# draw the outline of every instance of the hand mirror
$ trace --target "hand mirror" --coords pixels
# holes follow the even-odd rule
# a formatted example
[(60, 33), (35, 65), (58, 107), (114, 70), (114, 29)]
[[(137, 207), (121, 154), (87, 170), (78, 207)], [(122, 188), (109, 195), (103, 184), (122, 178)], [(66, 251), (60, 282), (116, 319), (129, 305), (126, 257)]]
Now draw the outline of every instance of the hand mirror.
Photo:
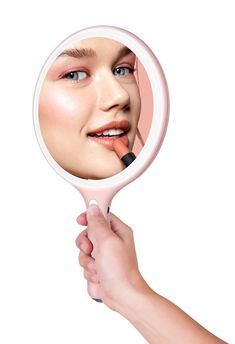
[[(163, 141), (167, 126), (169, 111), (169, 99), (167, 85), (163, 71), (158, 60), (146, 44), (133, 34), (120, 28), (108, 26), (97, 26), (82, 30), (72, 35), (62, 42), (51, 54), (45, 63), (41, 71), (36, 85), (33, 105), (34, 125), (38, 142), (43, 153), (49, 163), (57, 173), (74, 186), (82, 195), (88, 207), (89, 201), (96, 201), (106, 217), (113, 197), (121, 188), (132, 181), (145, 171), (157, 154)], [(93, 285), (88, 285), (88, 292), (94, 298), (98, 297)]]

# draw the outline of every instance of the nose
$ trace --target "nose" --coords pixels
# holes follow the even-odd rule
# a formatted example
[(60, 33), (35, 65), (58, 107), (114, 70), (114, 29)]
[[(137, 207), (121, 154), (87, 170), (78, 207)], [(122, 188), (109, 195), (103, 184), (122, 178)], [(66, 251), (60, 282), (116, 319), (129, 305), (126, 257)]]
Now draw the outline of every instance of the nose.
[(97, 77), (97, 81), (96, 88), (97, 86), (98, 105), (101, 110), (106, 112), (114, 109), (118, 110), (127, 109), (130, 104), (130, 96), (127, 90), (123, 87), (122, 83), (118, 79), (118, 77), (111, 73), (106, 71)]

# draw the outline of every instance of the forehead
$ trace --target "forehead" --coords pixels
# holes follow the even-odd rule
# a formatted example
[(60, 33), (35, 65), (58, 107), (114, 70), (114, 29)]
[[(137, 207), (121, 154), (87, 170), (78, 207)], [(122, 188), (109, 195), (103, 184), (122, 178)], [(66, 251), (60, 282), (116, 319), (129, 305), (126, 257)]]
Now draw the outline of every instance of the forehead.
[(78, 45), (78, 47), (94, 47), (92, 48), (97, 49), (101, 47), (107, 47), (109, 46), (113, 48), (119, 49), (123, 47), (124, 46), (123, 44), (119, 42), (109, 38), (99, 37), (92, 37), (94, 38), (90, 38), (84, 39), (77, 43)]
[[(82, 47), (87, 48), (91, 47), (89, 48), (98, 49), (104, 47), (111, 47), (114, 49), (119, 49), (123, 47), (124, 45), (121, 43), (115, 40), (107, 38), (97, 37), (93, 37), (95, 38), (90, 38), (81, 40), (73, 45), (73, 47), (82, 48)], [(72, 48), (71, 46), (70, 48)]]
[(92, 38), (81, 40), (67, 47), (62, 52), (58, 57), (68, 56), (77, 58), (90, 57), (102, 56), (113, 55), (120, 55), (120, 57), (133, 53), (128, 47), (117, 41), (107, 38), (102, 38)]

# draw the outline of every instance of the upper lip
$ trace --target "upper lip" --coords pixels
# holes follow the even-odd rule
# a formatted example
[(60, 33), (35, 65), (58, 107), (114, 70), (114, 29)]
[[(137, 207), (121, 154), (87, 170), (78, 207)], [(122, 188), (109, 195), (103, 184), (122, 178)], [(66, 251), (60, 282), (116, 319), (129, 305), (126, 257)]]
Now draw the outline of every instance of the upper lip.
[(113, 129), (120, 129), (124, 131), (125, 133), (129, 131), (130, 129), (130, 123), (126, 120), (123, 120), (119, 121), (113, 121), (106, 124), (89, 132), (88, 134), (94, 134), (102, 132), (106, 130)]

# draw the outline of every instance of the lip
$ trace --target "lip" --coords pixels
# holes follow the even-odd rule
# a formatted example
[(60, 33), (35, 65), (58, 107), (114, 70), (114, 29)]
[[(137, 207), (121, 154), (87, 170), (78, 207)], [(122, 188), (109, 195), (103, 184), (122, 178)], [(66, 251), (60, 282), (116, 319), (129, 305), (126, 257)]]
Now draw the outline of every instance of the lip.
[(121, 140), (128, 148), (129, 144), (129, 140), (127, 135), (126, 135), (119, 137), (115, 138), (111, 138), (103, 137), (104, 138), (98, 137), (88, 137), (89, 139), (90, 140), (103, 145), (108, 149), (113, 151), (113, 142), (117, 139)]
[(130, 130), (130, 123), (126, 120), (123, 120), (119, 121), (114, 121), (107, 123), (107, 124), (95, 129), (88, 133), (90, 134), (94, 134), (97, 133), (110, 129), (120, 129), (126, 132)]
[[(113, 150), (113, 144), (114, 140), (118, 139), (122, 141), (126, 146), (129, 146), (129, 140), (127, 134), (129, 132), (130, 128), (130, 123), (126, 120), (122, 120), (120, 121), (113, 121), (106, 124), (96, 129), (91, 131), (88, 135), (89, 140), (90, 140), (103, 145), (109, 150)], [(110, 129), (120, 129), (124, 131), (124, 135), (113, 138), (115, 137), (99, 137), (89, 136), (89, 134), (95, 134)]]

